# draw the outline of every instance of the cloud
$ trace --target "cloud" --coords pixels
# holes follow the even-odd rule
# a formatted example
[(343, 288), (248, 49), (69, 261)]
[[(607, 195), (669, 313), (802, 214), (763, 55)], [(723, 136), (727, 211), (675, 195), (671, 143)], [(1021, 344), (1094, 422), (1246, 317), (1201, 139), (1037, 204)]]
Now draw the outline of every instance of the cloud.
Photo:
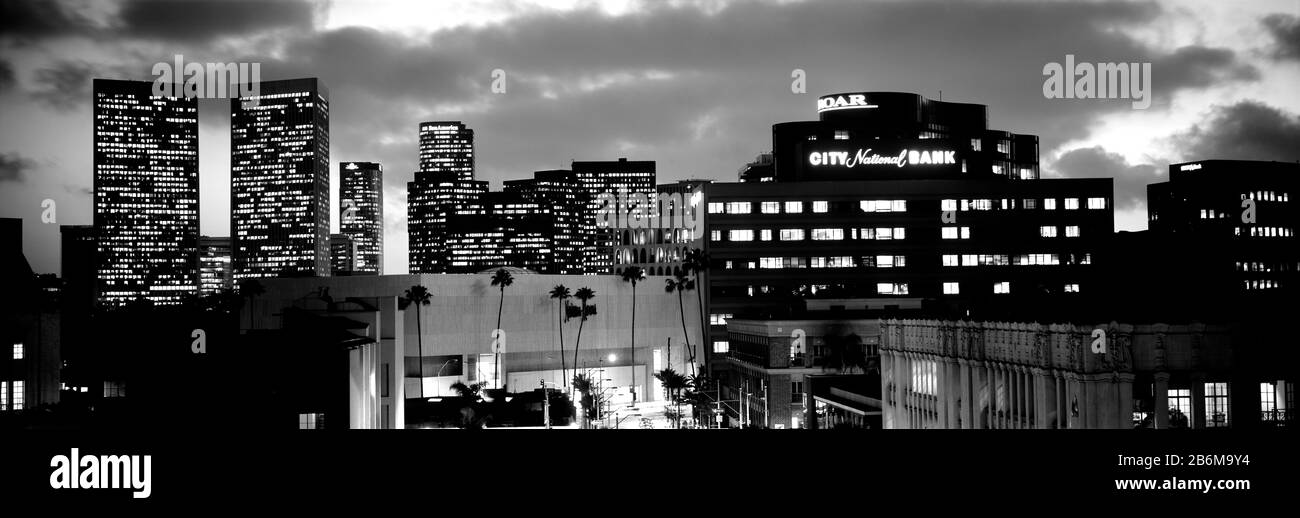
[(35, 99), (57, 110), (66, 111), (89, 105), (92, 93), (92, 78), (95, 72), (94, 68), (88, 63), (73, 61), (61, 61), (51, 68), (44, 68), (37, 70), (35, 76), (37, 87), (30, 95)]
[(20, 182), (24, 180), (27, 172), (35, 167), (35, 162), (16, 153), (0, 153), (0, 182)]
[(12, 66), (8, 61), (0, 60), (0, 92), (7, 90), (13, 86), (15, 82), (15, 76)]
[(1262, 18), (1261, 23), (1274, 39), (1271, 56), (1276, 60), (1292, 59), (1300, 59), (1300, 17), (1292, 15), (1277, 13)]
[(1173, 53), (1156, 57), (1152, 65), (1154, 95), (1168, 98), (1176, 90), (1202, 88), (1221, 85), (1234, 81), (1257, 81), (1260, 77), (1260, 72), (1256, 67), (1238, 60), (1235, 52), (1229, 49), (1198, 46), (1187, 46), (1176, 49)]
[(1052, 176), (1071, 178), (1083, 178), (1114, 177), (1116, 211), (1137, 209), (1145, 206), (1146, 196), (1146, 185), (1166, 180), (1166, 166), (1149, 164), (1131, 164), (1121, 155), (1109, 152), (1099, 146), (1069, 150), (1059, 156), (1053, 163), (1051, 168)]
[(4, 35), (24, 39), (55, 35), (87, 29), (92, 26), (91, 20), (79, 14), (74, 7), (63, 2), (53, 1), (36, 1), (6, 0), (0, 2), (0, 35)]
[(1214, 106), (1202, 121), (1186, 131), (1170, 137), (1174, 146), (1182, 151), (1185, 160), (1221, 159), (1295, 161), (1300, 159), (1300, 115), (1285, 112), (1257, 101), (1248, 100), (1229, 105)]
[(268, 2), (205, 0), (132, 0), (124, 4), (119, 13), (116, 28), (121, 34), (140, 38), (176, 41), (202, 41), (225, 36), (247, 35), (273, 29), (289, 28), (310, 31), (314, 25), (317, 4), (304, 0), (285, 0)]

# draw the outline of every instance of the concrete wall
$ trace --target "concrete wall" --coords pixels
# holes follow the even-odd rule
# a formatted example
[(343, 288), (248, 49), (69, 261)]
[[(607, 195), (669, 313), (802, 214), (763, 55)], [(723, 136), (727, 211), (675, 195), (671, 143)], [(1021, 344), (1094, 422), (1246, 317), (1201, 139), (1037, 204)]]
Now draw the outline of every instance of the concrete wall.
[[(654, 351), (659, 348), (661, 365), (667, 365), (670, 343), (672, 368), (690, 375), (677, 294), (663, 291), (667, 276), (650, 276), (637, 284), (635, 370), (630, 346), (632, 317), (632, 287), (616, 275), (582, 276), (516, 274), (512, 285), (506, 289), (500, 325), (505, 334), (504, 375), (512, 391), (533, 390), (541, 377), (560, 384), (560, 327), (564, 336), (564, 363), (572, 377), (574, 343), (579, 331), (579, 319), (560, 324), (558, 303), (547, 294), (555, 285), (564, 284), (572, 292), (584, 286), (595, 290), (597, 312), (583, 325), (578, 365), (593, 369), (604, 367), (615, 384), (630, 384), (634, 372), (640, 400), (660, 400), (663, 396), (653, 383)], [(388, 308), (413, 285), (423, 285), (433, 294), (429, 305), (418, 308), (424, 356), (462, 355), (463, 375), (434, 377), (428, 372), (424, 389), (429, 397), (458, 381), (468, 381), (468, 355), (491, 354), (492, 332), (496, 325), (500, 291), (491, 285), (491, 274), (422, 274), (351, 277), (262, 279), (266, 292), (254, 301), (252, 328), (276, 328), (284, 307), (318, 304), (318, 291), (324, 287), (336, 303), (355, 296), (382, 307), (381, 336), (391, 337), (396, 349), (383, 352), (383, 362), (390, 362), (394, 378), (400, 378), (404, 370), (397, 348), (414, 357), (417, 353), (416, 314), (414, 306), (402, 311)], [(696, 296), (684, 296), (686, 327), (701, 363), (703, 351)], [(420, 384), (416, 380), (406, 380), (405, 390), (418, 394)]]

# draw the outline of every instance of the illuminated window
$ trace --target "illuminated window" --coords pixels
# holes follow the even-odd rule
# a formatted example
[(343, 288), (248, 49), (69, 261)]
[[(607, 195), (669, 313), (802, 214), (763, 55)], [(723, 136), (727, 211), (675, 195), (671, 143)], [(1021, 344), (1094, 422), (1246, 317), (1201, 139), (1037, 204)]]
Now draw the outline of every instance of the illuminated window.
[(1037, 208), (1037, 199), (1031, 199), (1022, 199), (1022, 209), (1033, 210)]
[(1075, 283), (1070, 284), (1065, 284), (1064, 289), (1065, 293), (1078, 293), (1080, 290), (1079, 284)]
[(786, 201), (785, 204), (785, 213), (803, 213), (803, 203), (800, 201)]
[(0, 381), (0, 411), (4, 411), (8, 410), (9, 402), (9, 383), (5, 381)]
[(953, 199), (945, 199), (941, 201), (941, 211), (954, 211), (958, 210), (958, 204), (957, 200)]
[(780, 229), (779, 238), (782, 241), (802, 241), (805, 237), (805, 233), (803, 229)]
[(725, 205), (720, 202), (710, 202), (708, 205), (708, 213), (713, 214), (723, 213)]
[(943, 266), (959, 266), (959, 256), (955, 254), (946, 254), (942, 256), (942, 262)]
[(739, 229), (737, 230), (730, 230), (728, 236), (729, 241), (740, 242), (753, 241), (753, 230), (743, 229)]
[(1051, 238), (1057, 237), (1057, 226), (1040, 226), (1040, 237)]
[(24, 343), (14, 343), (12, 351), (13, 359), (17, 360), (19, 359), (23, 359), (24, 355)]
[(749, 214), (752, 210), (751, 202), (728, 202), (726, 205), (726, 214)]
[(717, 242), (722, 241), (722, 235), (721, 230), (710, 230), (710, 241)]
[(844, 240), (844, 233), (843, 229), (837, 228), (824, 228), (820, 229), (812, 229), (812, 240)]
[(1056, 210), (1056, 199), (1052, 198), (1044, 198), (1044, 210)]
[(905, 256), (883, 255), (879, 255), (875, 257), (875, 266), (880, 268), (905, 267), (906, 263)]
[(24, 381), (20, 380), (16, 380), (12, 382), (11, 401), (12, 410), (23, 410), (25, 401)]
[(1075, 226), (1065, 226), (1065, 236), (1068, 238), (1079, 237), (1080, 233), (1079, 226)]
[(941, 235), (942, 239), (970, 239), (970, 227), (962, 227), (949, 226), (941, 228)]
[(860, 209), (864, 212), (906, 212), (907, 208), (906, 204), (906, 200), (862, 200), (860, 203)]
[(780, 212), (780, 202), (771, 201), (773, 202), (761, 202), (761, 212), (764, 214), (776, 214)]
[(765, 241), (771, 241), (773, 234), (771, 229), (762, 229), (760, 232), (760, 240)]
[(933, 360), (916, 360), (911, 363), (912, 377), (911, 390), (916, 393), (933, 396), (937, 394), (937, 363)]
[(1205, 421), (1207, 427), (1225, 427), (1230, 425), (1230, 417), (1228, 403), (1228, 384), (1223, 382), (1204, 383), (1205, 399)]
[(827, 213), (829, 210), (829, 203), (826, 201), (813, 201), (813, 213)]
[(960, 293), (960, 287), (958, 282), (944, 282), (942, 288), (943, 286), (943, 293), (949, 295), (955, 295)]
[(1066, 198), (1064, 201), (1064, 210), (1075, 210), (1079, 209), (1079, 198)]
[(726, 325), (728, 319), (733, 317), (733, 314), (710, 314), (710, 325)]
[(1010, 294), (1010, 286), (1008, 281), (1002, 281), (994, 284), (993, 291), (996, 294)]
[(834, 135), (834, 140), (849, 140), (849, 132), (846, 130), (835, 130)]
[(1167, 393), (1169, 414), (1168, 419), (1171, 426), (1175, 428), (1184, 427), (1190, 427), (1190, 417), (1192, 414), (1192, 398), (1190, 389), (1169, 389)]
[(299, 429), (323, 429), (324, 425), (324, 413), (299, 413)]
[(1276, 409), (1276, 392), (1274, 383), (1260, 383), (1260, 403), (1263, 420), (1278, 420), (1274, 412)]
[(713, 353), (729, 353), (729, 341), (713, 341)]
[(877, 283), (877, 293), (884, 295), (907, 295), (909, 291), (907, 283)]
[(982, 142), (978, 139), (971, 139), (971, 149), (978, 152), (982, 150)]
[(1087, 208), (1093, 210), (1102, 209), (1106, 209), (1106, 199), (1101, 197), (1091, 197), (1087, 199)]

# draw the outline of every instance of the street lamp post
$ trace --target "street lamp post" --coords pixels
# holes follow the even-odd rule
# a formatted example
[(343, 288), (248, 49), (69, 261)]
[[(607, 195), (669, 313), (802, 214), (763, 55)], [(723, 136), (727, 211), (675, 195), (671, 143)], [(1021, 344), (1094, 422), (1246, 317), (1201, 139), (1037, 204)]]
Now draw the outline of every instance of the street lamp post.
[[(453, 358), (444, 362), (437, 372), (436, 372), (434, 377), (436, 378), (440, 377), (441, 373), (449, 363), (454, 362), (459, 362), (460, 358)], [(440, 383), (439, 385), (435, 379), (437, 397), (440, 397)], [(421, 384), (423, 384), (423, 379), (421, 379)], [(422, 386), (420, 390), (423, 390)]]

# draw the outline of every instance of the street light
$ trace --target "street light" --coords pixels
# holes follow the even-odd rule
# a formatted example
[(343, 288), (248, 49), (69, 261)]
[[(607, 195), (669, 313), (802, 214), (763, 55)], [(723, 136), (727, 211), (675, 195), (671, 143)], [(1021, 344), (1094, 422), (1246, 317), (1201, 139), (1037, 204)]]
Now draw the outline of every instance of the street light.
[[(446, 360), (435, 374), (434, 378), (440, 377), (441, 373), (449, 363), (454, 362), (459, 362), (460, 358), (459, 357)], [(437, 394), (440, 398), (440, 384), (435, 380)], [(423, 383), (423, 378), (420, 382)]]

